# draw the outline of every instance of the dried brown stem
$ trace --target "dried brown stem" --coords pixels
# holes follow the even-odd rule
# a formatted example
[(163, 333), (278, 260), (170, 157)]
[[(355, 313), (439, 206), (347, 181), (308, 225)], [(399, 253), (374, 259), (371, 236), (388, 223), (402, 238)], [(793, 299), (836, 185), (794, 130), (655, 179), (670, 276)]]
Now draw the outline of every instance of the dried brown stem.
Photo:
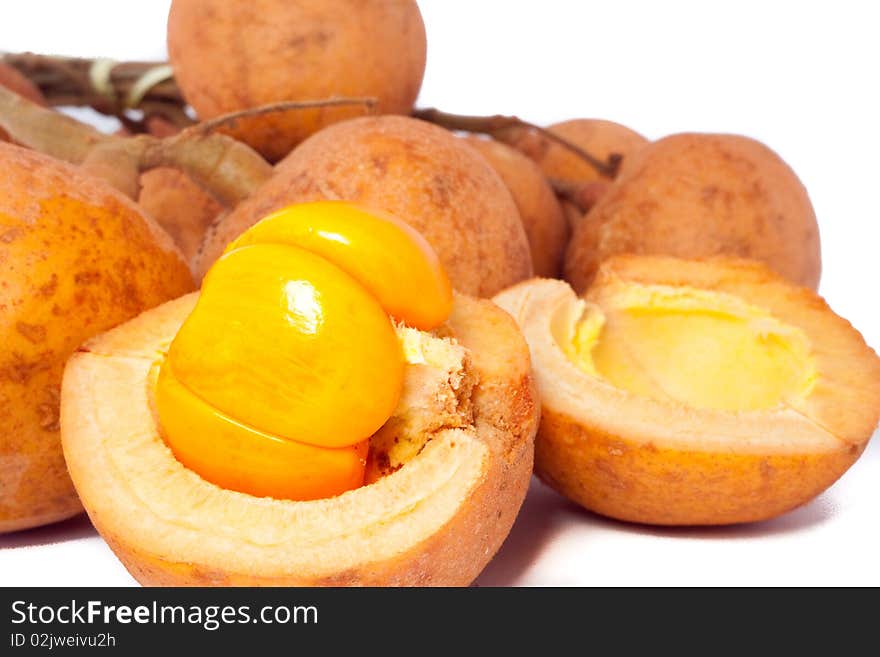
[(62, 160), (78, 164), (82, 163), (94, 147), (107, 141), (110, 137), (71, 118), (40, 106), (0, 86), (0, 125), (14, 141)]
[(187, 130), (192, 133), (205, 134), (225, 128), (234, 128), (239, 119), (298, 110), (326, 107), (354, 105), (362, 105), (372, 112), (379, 100), (374, 97), (332, 97), (325, 99), (298, 101), (283, 101), (264, 105), (222, 115), (196, 124)]
[[(113, 65), (107, 78), (110, 94), (95, 88), (90, 73), (97, 60), (91, 59), (42, 55), (31, 53), (8, 53), (1, 56), (4, 62), (15, 68), (38, 86), (51, 106), (88, 106), (99, 112), (119, 118), (128, 130), (135, 133), (147, 132), (146, 119), (157, 115), (163, 117), (179, 128), (191, 127), (195, 121), (185, 112), (186, 103), (173, 77), (164, 79), (149, 88), (134, 106), (126, 102), (134, 87), (144, 75), (158, 68), (166, 66), (167, 62), (120, 62)], [(377, 105), (377, 99), (370, 97), (334, 97), (326, 99), (279, 102), (221, 116), (198, 124), (200, 132), (205, 133), (234, 125), (238, 119), (280, 112), (331, 106), (362, 105), (371, 110)], [(131, 108), (141, 110), (145, 117), (141, 120), (133, 119), (128, 112)]]
[[(118, 117), (131, 132), (146, 132), (146, 118), (160, 115), (181, 129), (193, 125), (193, 121), (185, 111), (186, 102), (173, 77), (163, 79), (150, 87), (134, 107), (144, 112), (144, 120), (133, 119), (127, 112), (132, 108), (125, 100), (144, 75), (158, 67), (166, 66), (166, 62), (120, 62), (113, 65), (107, 78), (111, 93), (104, 93), (94, 87), (90, 74), (96, 60), (83, 58), (52, 56), (29, 53), (8, 53), (2, 55), (2, 61), (14, 67), (38, 86), (51, 106), (67, 105), (88, 106), (102, 113)], [(532, 131), (570, 151), (608, 178), (614, 178), (623, 158), (616, 153), (603, 160), (548, 130), (513, 116), (496, 115), (486, 116), (459, 115), (430, 108), (414, 110), (413, 116), (449, 129), (486, 134), (510, 144), (515, 134), (523, 130)], [(232, 125), (240, 118), (274, 112), (325, 106), (360, 104), (373, 109), (377, 100), (372, 98), (332, 98), (323, 100), (284, 102), (222, 116), (202, 123), (199, 130), (204, 133)]]
[[(32, 53), (6, 53), (1, 56), (3, 62), (15, 68), (37, 85), (51, 106), (88, 106), (104, 114), (118, 117), (130, 124), (136, 124), (126, 113), (133, 107), (126, 103), (132, 90), (145, 74), (161, 66), (165, 66), (167, 62), (119, 62), (112, 66), (107, 81), (111, 93), (103, 93), (94, 87), (90, 75), (95, 59), (44, 55)], [(134, 108), (143, 110), (146, 115), (161, 115), (182, 128), (194, 122), (184, 111), (186, 103), (173, 78), (166, 78), (149, 87)]]
[(572, 152), (591, 166), (599, 173), (609, 178), (614, 178), (619, 168), (622, 158), (616, 154), (603, 161), (576, 145), (546, 129), (527, 122), (515, 116), (495, 115), (479, 116), (454, 114), (441, 111), (435, 108), (414, 109), (413, 116), (451, 130), (487, 134), (500, 141), (511, 143), (517, 132), (524, 130), (532, 131)]
[(610, 185), (609, 182), (601, 181), (581, 182), (554, 178), (549, 181), (556, 194), (559, 198), (573, 203), (583, 213), (587, 213), (607, 190)]
[(147, 148), (141, 162), (142, 170), (160, 167), (172, 167), (182, 170), (226, 208), (232, 208), (250, 195), (273, 175), (274, 168), (250, 147), (228, 136), (220, 134), (193, 134), (185, 131), (174, 136), (162, 139), (142, 135), (135, 138), (146, 142)]
[(248, 196), (272, 175), (273, 167), (246, 145), (222, 134), (192, 134), (186, 131), (172, 137), (161, 139), (147, 135), (128, 137), (106, 135), (69, 117), (37, 105), (0, 86), (0, 126), (18, 143), (74, 164), (81, 165), (91, 173), (101, 176), (121, 191), (134, 198), (139, 192), (138, 176), (141, 172), (158, 167), (174, 167), (184, 172), (225, 206), (232, 207)]

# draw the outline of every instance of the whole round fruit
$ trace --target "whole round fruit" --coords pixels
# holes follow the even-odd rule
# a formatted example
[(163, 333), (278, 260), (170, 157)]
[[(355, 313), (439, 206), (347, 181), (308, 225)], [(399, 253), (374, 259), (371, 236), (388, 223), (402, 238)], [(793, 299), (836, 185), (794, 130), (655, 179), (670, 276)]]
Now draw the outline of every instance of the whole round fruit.
[(499, 176), (480, 155), (446, 130), (406, 116), (361, 117), (336, 124), (313, 135), (277, 165), (272, 178), (213, 227), (195, 264), (197, 273), (204, 274), (228, 243), (266, 215), (294, 203), (319, 200), (350, 200), (394, 215), (420, 231), (437, 253), (455, 289), (472, 295), (489, 296), (533, 273), (527, 238), (514, 201)]
[(186, 260), (190, 262), (200, 247), (209, 226), (223, 210), (222, 206), (193, 181), (183, 172), (167, 167), (161, 167), (143, 173), (140, 178), (141, 188), (138, 203), (150, 217), (154, 219), (172, 238), (183, 254)]
[(168, 236), (143, 214), (138, 207), (104, 183), (53, 159), (12, 145), (0, 144), (0, 295), (0, 415), (0, 533), (37, 526), (69, 517), (82, 510), (66, 469), (59, 437), (59, 393), (64, 362), (86, 339), (194, 288), (190, 272)]
[[(378, 113), (409, 113), (418, 94), (425, 68), (426, 48), (425, 30), (417, 4), (412, 0), (373, 0), (358, 2), (341, 0), (173, 0), (168, 21), (168, 49), (175, 76), (184, 95), (202, 119), (279, 101), (309, 101), (340, 97), (371, 97), (376, 99)], [(341, 106), (291, 111), (241, 119), (231, 133), (274, 161), (281, 159), (300, 141), (327, 124), (364, 113), (364, 106)]]
[(669, 136), (646, 146), (626, 161), (615, 182), (575, 229), (566, 255), (565, 276), (579, 294), (588, 287), (602, 259), (623, 253), (670, 255), (682, 258), (727, 255), (761, 261), (791, 281), (815, 289), (818, 284), (821, 269), (818, 224), (805, 188), (790, 167), (770, 148), (745, 136), (689, 133)]

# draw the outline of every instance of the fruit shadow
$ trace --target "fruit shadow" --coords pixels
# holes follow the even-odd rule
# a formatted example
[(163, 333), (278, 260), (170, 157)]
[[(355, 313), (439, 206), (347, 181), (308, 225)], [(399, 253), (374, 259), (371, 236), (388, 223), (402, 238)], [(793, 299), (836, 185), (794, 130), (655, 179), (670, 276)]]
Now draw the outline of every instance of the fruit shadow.
[(566, 525), (577, 522), (607, 530), (669, 538), (713, 540), (747, 539), (794, 533), (812, 528), (831, 519), (838, 511), (831, 495), (825, 494), (802, 506), (774, 519), (746, 524), (711, 527), (700, 526), (662, 527), (620, 521), (604, 517), (586, 510), (557, 494), (533, 477), (527, 498), (507, 539), (495, 557), (475, 582), (475, 586), (514, 586), (522, 573), (539, 558), (543, 550)]
[(97, 536), (97, 532), (92, 525), (87, 515), (83, 513), (72, 518), (45, 526), (21, 531), (6, 535), (0, 535), (0, 550), (47, 545)]

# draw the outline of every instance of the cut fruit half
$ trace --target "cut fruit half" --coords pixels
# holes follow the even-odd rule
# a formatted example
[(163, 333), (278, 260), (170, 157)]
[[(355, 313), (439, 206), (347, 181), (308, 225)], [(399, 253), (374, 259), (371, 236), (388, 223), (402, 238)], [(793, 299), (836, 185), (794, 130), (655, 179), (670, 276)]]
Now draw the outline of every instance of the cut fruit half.
[(471, 582), (493, 556), (508, 533), (523, 500), (530, 476), (538, 409), (530, 371), (528, 349), (513, 321), (492, 303), (458, 295), (444, 331), (467, 350), (478, 381), (470, 394), (474, 421), (469, 426), (438, 430), (414, 457), (393, 472), (372, 483), (331, 498), (307, 501), (278, 500), (230, 491), (211, 484), (178, 462), (163, 440), (151, 403), (151, 370), (193, 308), (198, 295), (189, 295), (155, 309), (85, 344), (67, 364), (62, 395), (62, 440), (72, 479), (95, 526), (136, 579), (147, 585), (463, 585)]
[(535, 279), (517, 285), (494, 297), (519, 323), (529, 344), (542, 404), (542, 419), (536, 444), (536, 473), (553, 488), (590, 510), (622, 520), (665, 525), (724, 524), (761, 520), (783, 513), (815, 497), (843, 474), (863, 451), (880, 418), (880, 360), (848, 322), (834, 314), (815, 292), (789, 284), (761, 264), (729, 259), (688, 261), (665, 257), (621, 256), (606, 261), (583, 300), (563, 281)]

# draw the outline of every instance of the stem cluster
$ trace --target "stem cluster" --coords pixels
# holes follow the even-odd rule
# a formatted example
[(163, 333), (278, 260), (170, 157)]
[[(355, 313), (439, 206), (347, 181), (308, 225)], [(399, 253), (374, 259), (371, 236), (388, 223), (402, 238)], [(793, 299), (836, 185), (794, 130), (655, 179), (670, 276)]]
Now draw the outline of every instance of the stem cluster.
[[(31, 53), (6, 53), (1, 60), (21, 72), (39, 87), (50, 106), (87, 106), (105, 114), (117, 117), (134, 137), (130, 138), (106, 135), (62, 115), (37, 106), (0, 87), (0, 124), (16, 142), (81, 166), (104, 178), (127, 195), (137, 198), (140, 172), (165, 165), (184, 171), (223, 204), (230, 207), (244, 198), (271, 175), (272, 167), (251, 148), (216, 131), (231, 128), (242, 118), (313, 107), (358, 104), (373, 109), (375, 98), (333, 98), (310, 101), (272, 103), (196, 124), (189, 114), (187, 104), (166, 62), (111, 62), (107, 60), (42, 55)], [(513, 146), (524, 132), (531, 132), (574, 153), (607, 179), (615, 178), (623, 157), (614, 153), (605, 161), (550, 131), (514, 116), (479, 116), (457, 115), (430, 108), (414, 110), (413, 116), (451, 130), (485, 134)], [(550, 180), (558, 196), (587, 211), (604, 188), (603, 182), (584, 185), (571, 181)], [(153, 118), (161, 117), (180, 133), (161, 140), (146, 133)]]

